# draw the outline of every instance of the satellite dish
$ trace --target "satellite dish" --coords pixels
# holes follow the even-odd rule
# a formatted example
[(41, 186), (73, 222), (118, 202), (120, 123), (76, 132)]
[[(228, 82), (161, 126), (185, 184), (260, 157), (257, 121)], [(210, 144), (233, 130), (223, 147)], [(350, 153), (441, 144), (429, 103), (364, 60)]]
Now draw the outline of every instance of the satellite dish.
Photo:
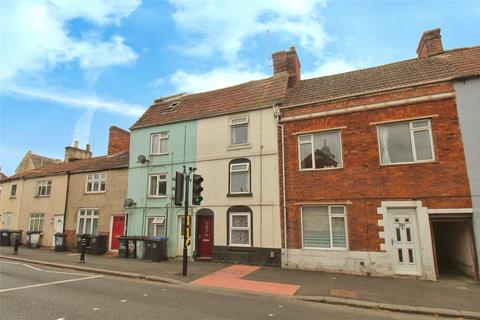
[(144, 163), (149, 162), (145, 156), (141, 154), (142, 155), (138, 155), (137, 159), (137, 163), (146, 164)]
[(132, 200), (134, 199), (128, 198), (126, 199), (125, 199), (124, 203), (124, 207), (127, 208), (131, 208), (135, 206), (137, 204)]

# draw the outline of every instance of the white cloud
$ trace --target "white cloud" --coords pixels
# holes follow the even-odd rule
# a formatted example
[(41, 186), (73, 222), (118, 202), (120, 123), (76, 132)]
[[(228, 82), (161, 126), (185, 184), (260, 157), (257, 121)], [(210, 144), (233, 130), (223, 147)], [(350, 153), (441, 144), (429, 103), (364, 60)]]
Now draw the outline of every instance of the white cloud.
[(314, 54), (320, 55), (328, 39), (318, 15), (318, 9), (325, 6), (325, 0), (298, 0), (294, 1), (288, 0), (267, 0), (225, 1), (221, 0), (211, 1), (170, 0), (175, 9), (173, 18), (178, 27), (189, 36), (185, 50), (186, 53), (201, 56), (211, 55), (217, 49), (223, 56), (231, 61), (235, 61), (238, 53), (242, 48), (245, 41), (249, 38), (263, 34), (274, 34), (286, 40), (299, 39), (302, 48)]
[(65, 90), (58, 90), (50, 88), (37, 88), (37, 89), (21, 87), (9, 87), (4, 89), (4, 93), (10, 94), (12, 95), (47, 101), (67, 106), (75, 107), (90, 110), (101, 110), (124, 115), (138, 117), (147, 109), (143, 106), (134, 104), (129, 104), (124, 102), (107, 99), (98, 98), (97, 96), (88, 94), (81, 92), (65, 92)]
[(176, 88), (177, 92), (184, 92), (193, 93), (207, 91), (230, 86), (245, 82), (270, 76), (259, 71), (242, 69), (240, 66), (230, 66), (223, 68), (217, 68), (205, 73), (189, 73), (183, 70), (178, 70), (171, 76), (170, 81)]
[(119, 23), (121, 19), (127, 16), (139, 6), (140, 0), (123, 1), (93, 1), (71, 0), (67, 1), (57, 0), (44, 0), (42, 1), (3, 1), (0, 16), (2, 34), (0, 60), (0, 80), (12, 80), (21, 73), (31, 74), (62, 63), (73, 61), (77, 61), (82, 69), (86, 70), (131, 62), (137, 58), (137, 54), (128, 46), (124, 42), (122, 37), (115, 35), (105, 40), (90, 34), (77, 37), (72, 36), (67, 24), (74, 19), (83, 19), (99, 26)]

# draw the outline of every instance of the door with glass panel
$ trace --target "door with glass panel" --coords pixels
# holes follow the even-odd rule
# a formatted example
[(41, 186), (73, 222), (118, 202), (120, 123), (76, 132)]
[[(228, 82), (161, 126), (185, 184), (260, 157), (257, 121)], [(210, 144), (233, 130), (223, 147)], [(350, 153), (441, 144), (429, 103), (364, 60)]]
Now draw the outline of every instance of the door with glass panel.
[(390, 211), (391, 215), (392, 237), (391, 241), (393, 249), (395, 273), (402, 274), (417, 274), (419, 269), (418, 254), (417, 250), (418, 244), (416, 238), (416, 226), (414, 213), (415, 213), (414, 209), (399, 209), (394, 211)]

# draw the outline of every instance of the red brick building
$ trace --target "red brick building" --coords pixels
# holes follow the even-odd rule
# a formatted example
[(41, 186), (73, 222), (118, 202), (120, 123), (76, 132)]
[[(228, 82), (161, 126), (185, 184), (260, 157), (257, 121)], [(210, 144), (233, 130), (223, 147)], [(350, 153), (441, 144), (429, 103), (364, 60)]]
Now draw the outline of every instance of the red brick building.
[[(283, 225), (284, 234), (283, 267), (374, 275), (409, 275), (434, 280), (445, 271), (459, 272), (474, 278), (479, 276), (472, 227), (472, 204), (461, 133), (457, 115), (456, 96), (453, 84), (457, 79), (468, 76), (480, 76), (480, 47), (443, 50), (439, 29), (424, 32), (417, 51), (418, 58), (367, 69), (295, 82), (283, 106), (279, 107), (279, 150), (284, 150), (279, 162), (284, 179), (281, 189), (287, 223)], [(291, 74), (299, 74), (300, 63), (290, 65), (299, 68)]]

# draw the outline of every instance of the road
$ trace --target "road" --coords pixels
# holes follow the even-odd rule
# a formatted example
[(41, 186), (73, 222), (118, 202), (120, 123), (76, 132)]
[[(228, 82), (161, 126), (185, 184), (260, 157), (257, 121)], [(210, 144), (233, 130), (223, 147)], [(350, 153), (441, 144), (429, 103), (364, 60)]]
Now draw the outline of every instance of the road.
[(90, 274), (62, 269), (8, 261), (0, 261), (0, 318), (16, 320), (24, 319), (47, 320), (90, 319), (114, 320), (125, 319), (190, 319), (210, 319), (336, 319), (429, 319), (427, 317), (322, 304), (298, 301), (288, 298), (253, 294), (188, 285), (175, 285)]

